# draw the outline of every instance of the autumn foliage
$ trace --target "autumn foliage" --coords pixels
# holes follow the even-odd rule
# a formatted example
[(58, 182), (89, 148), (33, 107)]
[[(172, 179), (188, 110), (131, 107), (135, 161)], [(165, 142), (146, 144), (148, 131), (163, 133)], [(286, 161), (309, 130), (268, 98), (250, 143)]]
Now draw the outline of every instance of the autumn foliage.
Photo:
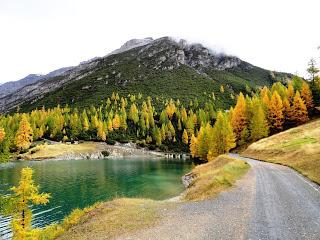
[(177, 99), (153, 99), (149, 97), (143, 98), (142, 94), (124, 97), (114, 92), (111, 97), (103, 101), (100, 105), (79, 109), (67, 106), (48, 109), (43, 108), (34, 110), (31, 113), (0, 115), (0, 160), (9, 158), (11, 152), (16, 150), (24, 152), (28, 150), (33, 142), (44, 138), (56, 141), (70, 142), (78, 140), (105, 141), (111, 143), (132, 141), (143, 147), (158, 148), (163, 151), (190, 151), (194, 157), (200, 158), (205, 160), (212, 159), (218, 154), (224, 153), (235, 147), (250, 142), (255, 141), (286, 128), (307, 122), (314, 106), (314, 100), (308, 83), (298, 78), (294, 78), (286, 86), (277, 81), (271, 88), (265, 87), (255, 91), (248, 86), (250, 95), (232, 93), (224, 96), (236, 101), (235, 106), (226, 111), (221, 110), (216, 108), (215, 104), (218, 100), (214, 92), (209, 94), (206, 102), (199, 103), (197, 99), (191, 99), (189, 105), (184, 105)]

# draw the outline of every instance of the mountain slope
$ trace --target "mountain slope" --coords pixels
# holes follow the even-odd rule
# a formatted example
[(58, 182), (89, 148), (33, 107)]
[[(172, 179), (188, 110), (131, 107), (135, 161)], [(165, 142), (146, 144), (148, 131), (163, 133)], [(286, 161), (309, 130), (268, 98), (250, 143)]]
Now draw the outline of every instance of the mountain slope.
[(293, 168), (317, 183), (320, 184), (320, 121), (319, 119), (306, 124), (274, 135), (254, 143), (247, 148), (242, 154), (244, 156), (266, 161), (282, 164)]
[(3, 97), (9, 94), (14, 92), (19, 89), (27, 85), (32, 84), (36, 82), (43, 77), (41, 76), (43, 75), (35, 74), (29, 74), (29, 75), (17, 81), (6, 82), (6, 83), (0, 85), (0, 97)]
[[(74, 106), (87, 106), (91, 104), (97, 105), (115, 90), (121, 94), (140, 93), (153, 97), (166, 98), (178, 98), (185, 104), (196, 97), (201, 101), (205, 100), (213, 91), (216, 95), (217, 107), (227, 107), (234, 101), (229, 95), (260, 86), (269, 85), (276, 81), (285, 79), (288, 75), (281, 73), (274, 73), (254, 66), (236, 57), (215, 53), (199, 44), (188, 45), (184, 40), (177, 42), (168, 37), (155, 40), (149, 39), (139, 40), (135, 39), (128, 42), (119, 49), (104, 57), (91, 60), (83, 63), (60, 76), (46, 79), (25, 87), (4, 98), (0, 99), (0, 111), (8, 111), (20, 106), (22, 110), (30, 110), (34, 108), (44, 106), (49, 107), (68, 104)], [(224, 93), (220, 93), (220, 85), (224, 85)]]
[(37, 74), (30, 74), (24, 78), (20, 79), (21, 80), (7, 82), (1, 85), (0, 86), (0, 98), (2, 98), (13, 93), (22, 88), (28, 85), (31, 85), (43, 79), (50, 78), (61, 75), (67, 71), (73, 68), (74, 67), (65, 67), (53, 71), (45, 75)]

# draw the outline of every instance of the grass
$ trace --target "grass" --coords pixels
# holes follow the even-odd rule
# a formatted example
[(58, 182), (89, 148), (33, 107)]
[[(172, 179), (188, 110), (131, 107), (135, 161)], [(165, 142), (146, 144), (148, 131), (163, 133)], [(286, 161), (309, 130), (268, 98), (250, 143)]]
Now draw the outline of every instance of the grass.
[(34, 148), (30, 149), (28, 153), (22, 155), (22, 158), (26, 159), (39, 160), (53, 158), (68, 154), (77, 154), (92, 153), (96, 151), (97, 149), (98, 143), (90, 142), (84, 142), (86, 143), (67, 145), (69, 144), (60, 143), (49, 145), (45, 144), (43, 145), (39, 145)]
[(155, 224), (159, 218), (159, 209), (161, 205), (159, 202), (147, 199), (133, 199), (123, 198), (100, 204), (93, 210), (81, 217), (78, 224), (72, 227), (58, 238), (59, 239), (73, 240), (78, 239), (109, 239), (115, 236), (130, 232), (139, 229), (149, 227)]
[(119, 235), (154, 225), (160, 217), (159, 211), (162, 206), (169, 204), (163, 202), (155, 201), (148, 199), (122, 198), (102, 203), (98, 203), (91, 207), (82, 210), (78, 209), (74, 210), (69, 216), (64, 219), (62, 223), (51, 225), (41, 230), (37, 230), (38, 239), (44, 239), (48, 240), (53, 239), (67, 240), (88, 239), (109, 239)]
[(307, 136), (305, 136), (305, 137), (297, 139), (294, 139), (287, 142), (281, 144), (282, 146), (282, 148), (286, 148), (292, 150), (296, 149), (295, 148), (303, 146), (307, 144), (312, 144), (317, 143), (317, 140), (315, 138)]
[(250, 157), (261, 160), (280, 164), (291, 167), (318, 184), (320, 184), (320, 120), (316, 120), (306, 124), (283, 132), (261, 140), (249, 146), (242, 154), (244, 156)]
[(204, 200), (215, 196), (222, 191), (234, 185), (237, 179), (244, 175), (250, 167), (247, 163), (241, 160), (234, 159), (225, 155), (223, 155), (218, 157), (214, 160), (203, 165), (198, 166), (191, 172), (196, 175), (196, 177), (193, 183), (185, 192), (184, 196), (184, 200)]

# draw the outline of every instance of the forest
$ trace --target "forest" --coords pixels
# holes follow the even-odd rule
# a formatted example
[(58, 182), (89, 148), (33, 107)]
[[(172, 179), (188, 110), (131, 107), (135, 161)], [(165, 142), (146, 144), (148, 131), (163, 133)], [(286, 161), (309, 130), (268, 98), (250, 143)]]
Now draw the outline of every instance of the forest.
[[(203, 160), (209, 160), (234, 148), (260, 139), (283, 130), (306, 122), (314, 113), (314, 101), (318, 102), (319, 90), (318, 79), (308, 82), (299, 77), (295, 76), (285, 85), (279, 82), (274, 83), (271, 87), (260, 88), (245, 95), (241, 91), (236, 98), (232, 93), (229, 97), (236, 105), (227, 110), (215, 108), (216, 97), (214, 92), (207, 94), (206, 101), (191, 100), (186, 107), (177, 99), (168, 99), (164, 101), (157, 98), (145, 97), (141, 94), (135, 95), (121, 96), (115, 92), (98, 106), (80, 109), (67, 106), (59, 106), (49, 109), (44, 107), (25, 113), (18, 112), (10, 114), (0, 115), (0, 154), (2, 163), (13, 157), (17, 157), (19, 153), (25, 153), (29, 151), (33, 153), (37, 151), (36, 145), (43, 139), (65, 142), (84, 141), (102, 141), (112, 145), (117, 141), (122, 143), (134, 142), (143, 147), (147, 147), (152, 150), (183, 152), (191, 152), (192, 156)], [(224, 94), (224, 86), (220, 85), (220, 94)]]

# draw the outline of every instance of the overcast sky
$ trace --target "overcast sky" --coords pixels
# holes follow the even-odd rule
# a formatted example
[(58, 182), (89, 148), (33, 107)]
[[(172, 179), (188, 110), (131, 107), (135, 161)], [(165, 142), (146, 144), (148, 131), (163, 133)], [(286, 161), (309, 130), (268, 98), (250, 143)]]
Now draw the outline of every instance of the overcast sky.
[(0, 82), (17, 80), (31, 73), (45, 73), (58, 68), (77, 64), (81, 61), (87, 60), (96, 56), (103, 56), (120, 46), (129, 39), (136, 38), (171, 36), (178, 38), (183, 38), (191, 42), (199, 42), (211, 48), (222, 50), (227, 53), (235, 55), (253, 64), (267, 69), (301, 74), (305, 74), (305, 69), (310, 57), (315, 56), (320, 57), (320, 51), (316, 49), (320, 44), (320, 25), (320, 0), (293, 0), (289, 1), (273, 0), (210, 0), (206, 1), (168, 0), (155, 1), (149, 0), (116, 0), (112, 1), (104, 0), (0, 0)]

